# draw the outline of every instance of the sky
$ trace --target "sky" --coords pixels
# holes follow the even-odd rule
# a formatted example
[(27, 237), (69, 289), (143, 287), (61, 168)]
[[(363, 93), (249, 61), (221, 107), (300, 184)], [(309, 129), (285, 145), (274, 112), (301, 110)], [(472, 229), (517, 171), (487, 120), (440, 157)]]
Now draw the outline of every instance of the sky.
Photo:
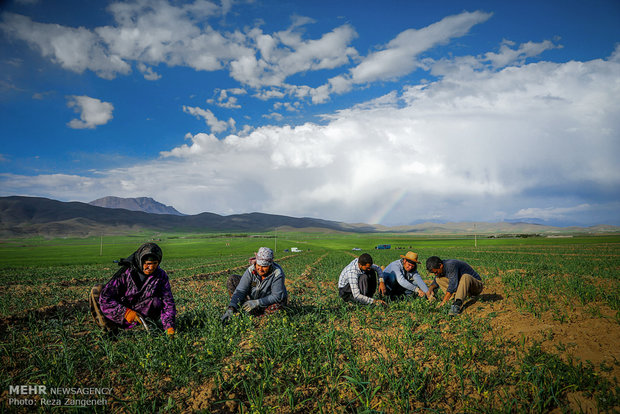
[(424, 222), (531, 221), (557, 225), (620, 224), (620, 30), (620, 0), (557, 1), (419, 1), (175, 0), (102, 1), (98, 0), (15, 0), (0, 2), (0, 196), (18, 195), (87, 202), (104, 196), (151, 197), (186, 214), (210, 212), (224, 215), (255, 212), (394, 226)]

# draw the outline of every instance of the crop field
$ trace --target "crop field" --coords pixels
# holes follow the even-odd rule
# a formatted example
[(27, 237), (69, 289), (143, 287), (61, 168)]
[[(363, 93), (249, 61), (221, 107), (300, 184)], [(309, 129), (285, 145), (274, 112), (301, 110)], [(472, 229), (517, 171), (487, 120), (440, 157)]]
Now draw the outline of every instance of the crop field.
[[(148, 236), (85, 239), (5, 240), (0, 243), (0, 301), (1, 411), (29, 412), (35, 409), (52, 412), (162, 412), (273, 413), (542, 412), (620, 413), (620, 236), (510, 239), (477, 239), (433, 238), (396, 235), (350, 235), (307, 233), (268, 234), (260, 235), (157, 235), (157, 242), (165, 252), (161, 267), (168, 272), (177, 306), (177, 334), (170, 339), (161, 331), (136, 328), (114, 336), (103, 333), (92, 321), (86, 295), (94, 284), (107, 282), (118, 267), (111, 261), (130, 255)], [(386, 308), (345, 304), (338, 296), (337, 281), (341, 269), (362, 252), (370, 252), (376, 264), (387, 265), (409, 250), (418, 252), (423, 263), (429, 255), (465, 260), (483, 276), (485, 291), (475, 300), (466, 300), (462, 315), (448, 317), (449, 306), (415, 298), (389, 303)], [(225, 285), (228, 274), (244, 272), (250, 256), (261, 246), (276, 248), (276, 261), (285, 269), (289, 309), (270, 316), (251, 317), (239, 312), (226, 328), (219, 322), (229, 300)], [(422, 265), (418, 270), (428, 284), (432, 280)], [(375, 244), (392, 244), (391, 250), (374, 250)], [(303, 252), (289, 252), (295, 246)]]

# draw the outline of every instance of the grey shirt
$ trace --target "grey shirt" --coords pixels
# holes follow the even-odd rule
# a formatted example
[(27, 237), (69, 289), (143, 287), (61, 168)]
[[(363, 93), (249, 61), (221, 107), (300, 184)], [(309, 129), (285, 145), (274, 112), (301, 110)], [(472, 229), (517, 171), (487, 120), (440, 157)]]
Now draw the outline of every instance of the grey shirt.
[(240, 304), (242, 304), (248, 299), (258, 299), (260, 307), (267, 307), (275, 303), (282, 303), (287, 296), (287, 292), (285, 286), (285, 276), (283, 270), (275, 261), (271, 266), (269, 273), (263, 278), (256, 272), (254, 265), (249, 266), (244, 273), (230, 301), (229, 306), (237, 310)]

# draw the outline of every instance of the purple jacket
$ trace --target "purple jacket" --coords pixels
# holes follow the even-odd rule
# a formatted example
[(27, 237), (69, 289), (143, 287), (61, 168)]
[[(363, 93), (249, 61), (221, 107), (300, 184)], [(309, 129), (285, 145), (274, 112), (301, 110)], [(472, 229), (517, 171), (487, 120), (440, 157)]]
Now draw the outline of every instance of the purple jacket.
[[(172, 294), (168, 276), (164, 270), (159, 268), (151, 275), (146, 277), (140, 288), (140, 276), (138, 270), (138, 263), (142, 263), (144, 257), (153, 250), (153, 242), (143, 246), (126, 261), (132, 264), (130, 268), (111, 279), (102, 290), (99, 300), (101, 311), (110, 320), (127, 328), (131, 327), (124, 318), (127, 308), (154, 319), (161, 319), (164, 329), (175, 328), (176, 310), (175, 302)], [(159, 250), (159, 258), (161, 258), (161, 250)]]

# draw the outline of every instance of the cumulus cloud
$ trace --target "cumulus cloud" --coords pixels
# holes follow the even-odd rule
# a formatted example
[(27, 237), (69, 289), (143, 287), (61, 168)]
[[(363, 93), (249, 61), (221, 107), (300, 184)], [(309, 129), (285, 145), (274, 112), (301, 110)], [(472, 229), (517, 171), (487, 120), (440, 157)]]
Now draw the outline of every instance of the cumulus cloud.
[[(404, 88), (369, 103), (327, 115), (325, 125), (307, 123), (297, 126), (261, 127), (244, 136), (232, 134), (221, 140), (209, 133), (188, 134), (188, 143), (162, 153), (156, 170), (136, 166), (99, 172), (96, 177), (40, 176), (34, 177), (2, 176), (3, 190), (21, 194), (27, 183), (38, 190), (49, 184), (48, 192), (67, 198), (90, 199), (120, 188), (131, 196), (145, 179), (158, 181), (158, 192), (152, 196), (191, 214), (207, 210), (225, 214), (256, 211), (354, 221), (400, 224), (424, 219), (487, 220), (524, 217), (533, 214), (545, 217), (606, 211), (609, 218), (620, 200), (620, 168), (615, 159), (620, 150), (619, 61), (595, 60), (586, 62), (535, 63), (503, 69), (475, 71), (465, 78), (462, 72), (425, 85)], [(593, 210), (587, 208), (607, 199), (610, 205)], [(57, 192), (55, 180), (62, 184)]]
[(411, 73), (417, 69), (425, 66), (419, 57), (422, 53), (438, 45), (446, 43), (456, 37), (460, 37), (468, 33), (474, 25), (484, 22), (490, 18), (492, 14), (479, 11), (475, 12), (464, 12), (458, 15), (446, 17), (439, 21), (421, 29), (409, 29), (400, 33), (386, 45), (362, 58), (360, 63), (348, 72), (329, 79), (328, 83), (314, 89), (310, 92), (313, 103), (321, 103), (327, 101), (332, 93), (340, 94), (348, 92), (356, 85), (388, 80), (394, 80)]
[[(132, 197), (145, 181), (157, 181), (157, 192), (149, 195), (188, 213), (211, 211), (225, 214), (255, 211), (341, 220), (401, 224), (422, 220), (496, 220), (534, 216), (542, 218), (584, 217), (593, 222), (603, 212), (617, 223), (620, 188), (620, 169), (615, 156), (620, 152), (620, 47), (608, 59), (559, 63), (530, 61), (531, 57), (558, 46), (548, 41), (517, 44), (505, 40), (498, 50), (476, 56), (462, 56), (436, 61), (421, 57), (424, 50), (467, 33), (476, 24), (489, 18), (489, 14), (478, 12), (455, 15), (422, 29), (404, 31), (383, 47), (363, 58), (347, 50), (355, 32), (347, 25), (311, 41), (304, 39), (302, 28), (309, 20), (297, 19), (287, 31), (269, 34), (255, 28), (249, 32), (251, 47), (240, 41), (251, 53), (204, 62), (204, 67), (221, 65), (228, 59), (234, 73), (248, 85), (263, 87), (252, 96), (266, 100), (288, 96), (320, 102), (357, 85), (397, 77), (421, 67), (432, 72), (435, 80), (399, 88), (378, 98), (323, 116), (323, 122), (254, 128), (246, 125), (237, 133), (235, 120), (221, 121), (208, 109), (184, 105), (183, 111), (205, 121), (210, 133), (192, 132), (184, 144), (161, 153), (156, 170), (137, 163), (132, 167), (99, 171), (89, 177), (60, 175), (23, 176), (0, 174), (0, 187), (5, 194), (26, 193), (87, 201), (111, 193)], [(334, 56), (338, 50), (349, 60), (355, 57), (360, 63), (347, 73), (333, 78), (320, 88), (284, 84), (265, 87), (300, 70), (317, 70), (344, 64)], [(147, 68), (163, 58), (169, 64), (185, 61), (183, 55), (169, 53), (168, 43), (161, 41), (142, 45), (137, 38), (108, 49), (120, 56), (140, 56)], [(200, 9), (203, 14), (215, 13), (209, 5), (190, 11), (158, 3), (149, 23), (162, 19), (193, 19)], [(210, 103), (234, 109), (238, 104), (233, 98), (247, 94), (247, 88), (217, 90)], [(73, 107), (83, 114), (76, 125), (98, 125), (94, 118), (84, 114), (86, 105), (72, 96)], [(204, 35), (207, 31), (188, 25), (185, 39)], [(142, 28), (137, 18), (127, 22), (119, 18), (117, 26)], [(293, 110), (299, 107), (277, 101), (272, 110)], [(324, 37), (335, 36), (338, 47), (331, 50)], [(130, 7), (149, 7), (147, 2), (137, 2)], [(229, 135), (220, 140), (214, 135), (225, 132)], [(96, 100), (94, 108), (106, 103)], [(277, 111), (268, 116), (282, 117)]]
[[(139, 70), (151, 81), (159, 76), (147, 65), (166, 64), (170, 66), (186, 66), (199, 70), (220, 70), (230, 60), (253, 54), (253, 50), (243, 46), (244, 37), (237, 33), (219, 33), (203, 22), (222, 10), (209, 1), (199, 0), (177, 7), (163, 0), (149, 1), (139, 0), (134, 2), (113, 3), (107, 8), (115, 20), (115, 25), (104, 26), (90, 30), (83, 27), (76, 28), (53, 24), (35, 22), (28, 17), (12, 13), (3, 13), (0, 28), (11, 37), (27, 42), (30, 46), (40, 51), (43, 56), (69, 70), (80, 73), (89, 69), (102, 78), (112, 79), (118, 75), (131, 73), (131, 61), (140, 64)], [(223, 2), (223, 7), (228, 9), (233, 2)]]
[(86, 70), (91, 70), (104, 78), (112, 79), (118, 73), (126, 74), (130, 72), (130, 66), (117, 55), (108, 51), (98, 40), (97, 36), (86, 28), (70, 28), (55, 24), (46, 24), (35, 22), (25, 16), (4, 12), (0, 28), (11, 36), (24, 41), (34, 48), (39, 50), (42, 56), (50, 58), (54, 62), (66, 69), (81, 73)]
[[(406, 30), (365, 57), (361, 57), (351, 43), (359, 36), (351, 24), (344, 24), (314, 38), (307, 39), (305, 29), (314, 20), (296, 15), (287, 29), (267, 34), (260, 26), (229, 32), (215, 29), (211, 24), (213, 19), (220, 18), (230, 12), (233, 2), (228, 0), (219, 5), (203, 0), (196, 0), (192, 3), (178, 4), (164, 0), (139, 0), (130, 2), (114, 2), (107, 9), (114, 19), (114, 24), (90, 29), (35, 22), (28, 17), (10, 13), (3, 13), (0, 28), (11, 37), (24, 41), (47, 58), (67, 69), (79, 73), (89, 70), (104, 78), (111, 79), (120, 74), (129, 74), (133, 63), (147, 80), (157, 80), (162, 76), (152, 69), (160, 64), (188, 67), (198, 71), (228, 71), (230, 77), (246, 88), (255, 89), (254, 97), (263, 99), (287, 97), (319, 104), (328, 101), (331, 95), (348, 92), (357, 85), (396, 79), (412, 72), (424, 64), (417, 58), (425, 51), (468, 33), (473, 26), (488, 20), (492, 14), (476, 11), (447, 17), (424, 28)], [(485, 58), (494, 64), (507, 64), (512, 60), (521, 59), (552, 46), (532, 43), (514, 51), (505, 44), (499, 53), (489, 53)], [(332, 70), (345, 68), (319, 87), (289, 84), (291, 76), (312, 71)], [(224, 99), (214, 99), (214, 104), (231, 109), (240, 107), (234, 94)], [(352, 62), (360, 62), (350, 69)]]
[(282, 85), (290, 75), (311, 70), (332, 69), (349, 63), (351, 59), (357, 57), (357, 51), (348, 45), (358, 35), (350, 25), (344, 25), (337, 28), (317, 39), (304, 40), (299, 28), (310, 21), (306, 20), (302, 22), (298, 20), (287, 30), (266, 35), (260, 28), (255, 28), (248, 33), (248, 37), (252, 40), (258, 53), (254, 55), (245, 55), (231, 62), (231, 76), (238, 81), (253, 88), (257, 88)]
[(74, 109), (75, 113), (80, 113), (80, 119), (72, 119), (67, 125), (74, 129), (93, 129), (98, 126), (104, 125), (113, 118), (112, 112), (114, 108), (112, 104), (108, 102), (104, 102), (98, 99), (85, 96), (74, 96), (76, 95), (68, 97), (67, 106)]

